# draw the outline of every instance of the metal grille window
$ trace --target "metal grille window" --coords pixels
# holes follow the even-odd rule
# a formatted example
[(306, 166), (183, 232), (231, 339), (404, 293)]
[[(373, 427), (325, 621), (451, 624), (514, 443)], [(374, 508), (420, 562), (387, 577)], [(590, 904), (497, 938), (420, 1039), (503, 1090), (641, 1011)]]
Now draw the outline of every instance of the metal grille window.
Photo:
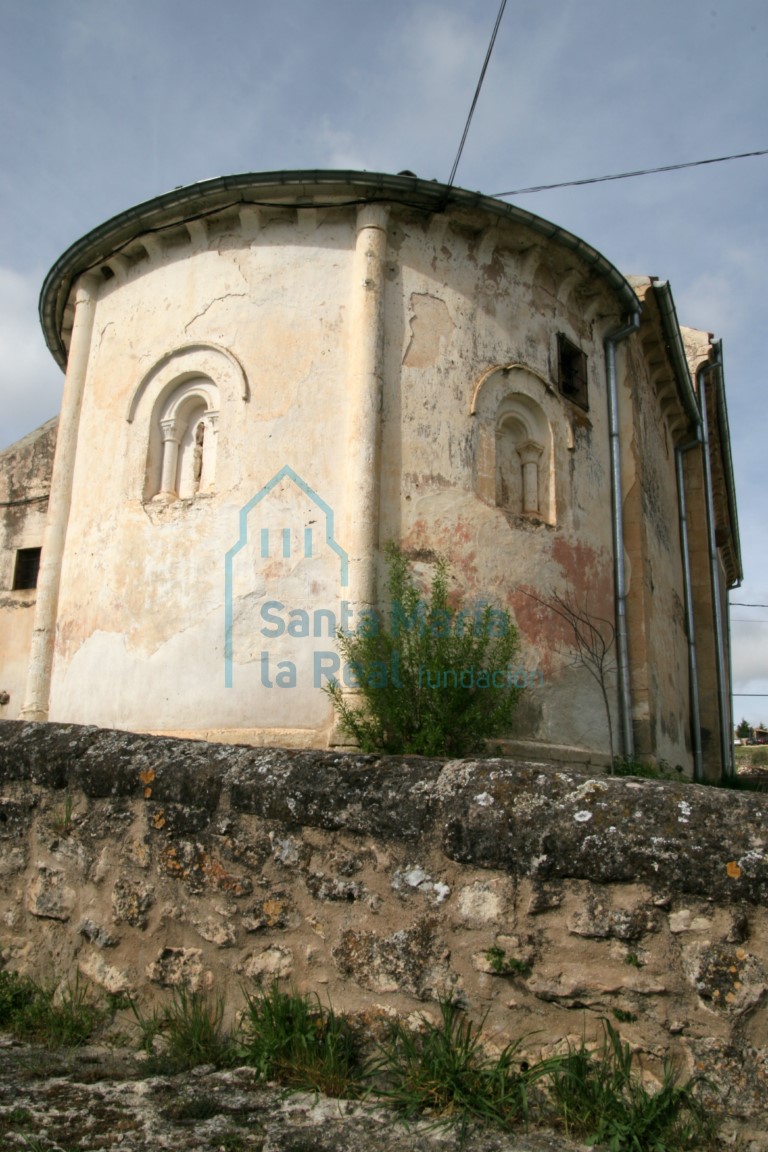
[(24, 590), (35, 589), (37, 586), (41, 554), (41, 548), (29, 548), (19, 549), (16, 554), (13, 582), (13, 590)]
[(584, 409), (588, 409), (587, 360), (586, 355), (561, 332), (558, 336), (558, 381), (561, 394), (571, 401)]

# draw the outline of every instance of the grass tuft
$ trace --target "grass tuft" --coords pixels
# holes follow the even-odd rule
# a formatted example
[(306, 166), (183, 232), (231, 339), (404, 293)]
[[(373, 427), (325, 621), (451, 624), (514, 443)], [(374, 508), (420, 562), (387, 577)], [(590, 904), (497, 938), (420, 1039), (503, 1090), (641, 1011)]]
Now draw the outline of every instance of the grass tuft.
[(551, 1096), (556, 1110), (569, 1136), (581, 1137), (591, 1144), (605, 1144), (613, 1152), (686, 1152), (711, 1148), (714, 1134), (712, 1122), (695, 1094), (702, 1078), (694, 1077), (681, 1085), (678, 1075), (669, 1063), (665, 1063), (661, 1087), (654, 1092), (649, 1089), (633, 1066), (634, 1060), (630, 1049), (607, 1020), (603, 1020), (604, 1035), (602, 1047), (594, 1054), (582, 1043), (579, 1048), (572, 1050), (550, 1075)]
[(516, 1058), (517, 1044), (507, 1046), (497, 1057), (487, 1057), (482, 1042), (482, 1027), (475, 1026), (458, 1005), (449, 999), (440, 1001), (440, 1018), (438, 1023), (425, 1022), (421, 1030), (415, 1032), (398, 1020), (392, 1024), (388, 1038), (381, 1046), (377, 1070), (382, 1081), (375, 1094), (392, 1105), (407, 1119), (425, 1115), (439, 1122), (457, 1123), (464, 1132), (469, 1123), (479, 1121), (502, 1127), (529, 1116), (529, 1086), (549, 1071), (552, 1062), (543, 1061), (533, 1067)]
[[(145, 1016), (133, 1000), (130, 1006), (140, 1031), (141, 1046), (149, 1058), (154, 1070), (166, 1072), (184, 1071), (200, 1065), (231, 1066), (236, 1060), (237, 1050), (232, 1038), (223, 1028), (224, 1009), (223, 998), (201, 990), (191, 991), (183, 986), (174, 989), (172, 1003), (161, 1009), (154, 1009), (151, 1015)], [(159, 1049), (155, 1042), (159, 1038), (163, 1039)]]
[(318, 998), (299, 994), (295, 989), (284, 993), (274, 981), (269, 988), (246, 996), (247, 1006), (241, 1032), (240, 1051), (244, 1061), (256, 1069), (261, 1079), (278, 1082), (290, 1087), (312, 1090), (339, 1097), (360, 1096), (364, 1070), (359, 1037), (347, 1019), (322, 1006)]
[(49, 1048), (82, 1046), (97, 1033), (107, 1020), (109, 1013), (91, 989), (81, 981), (77, 971), (73, 981), (68, 981), (58, 992), (55, 985), (44, 986), (29, 978), (12, 973), (0, 972), (0, 1023), (19, 1038), (37, 1043)]

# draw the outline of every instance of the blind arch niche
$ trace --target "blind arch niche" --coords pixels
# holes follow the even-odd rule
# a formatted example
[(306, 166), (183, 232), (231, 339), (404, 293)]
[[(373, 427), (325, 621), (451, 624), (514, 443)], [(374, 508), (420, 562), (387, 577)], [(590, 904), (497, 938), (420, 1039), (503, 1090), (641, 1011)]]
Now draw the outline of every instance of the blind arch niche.
[(556, 521), (553, 440), (552, 426), (536, 393), (544, 391), (540, 377), (520, 366), (491, 369), (480, 381), (473, 397), (471, 412), (477, 421), (474, 479), (476, 493), (485, 502), (499, 507), (508, 517), (528, 519), (554, 525)]
[(156, 401), (152, 415), (144, 499), (162, 502), (192, 498), (199, 494), (212, 492), (215, 477), (218, 422), (220, 399), (218, 386), (207, 377), (195, 376), (169, 384)]

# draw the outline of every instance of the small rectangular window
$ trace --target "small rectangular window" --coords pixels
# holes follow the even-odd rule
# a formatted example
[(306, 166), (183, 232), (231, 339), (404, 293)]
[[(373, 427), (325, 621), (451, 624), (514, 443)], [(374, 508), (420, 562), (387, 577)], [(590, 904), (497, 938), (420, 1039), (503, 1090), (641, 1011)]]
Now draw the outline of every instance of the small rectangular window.
[(41, 548), (29, 548), (19, 549), (16, 554), (13, 583), (13, 590), (26, 590), (35, 589), (37, 586), (41, 555)]
[(561, 394), (574, 403), (588, 410), (587, 365), (587, 356), (561, 332), (558, 336), (558, 383)]

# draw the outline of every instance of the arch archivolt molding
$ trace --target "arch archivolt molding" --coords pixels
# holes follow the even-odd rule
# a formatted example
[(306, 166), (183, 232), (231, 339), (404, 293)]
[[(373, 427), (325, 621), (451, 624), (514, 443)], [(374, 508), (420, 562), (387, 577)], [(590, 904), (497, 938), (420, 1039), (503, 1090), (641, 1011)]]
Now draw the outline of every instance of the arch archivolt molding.
[(133, 423), (144, 398), (148, 396), (153, 404), (171, 387), (192, 377), (207, 377), (216, 383), (225, 402), (236, 401), (248, 402), (250, 398), (250, 388), (244, 368), (235, 355), (227, 349), (212, 343), (197, 342), (176, 347), (165, 354), (144, 373), (130, 400), (126, 416), (128, 422)]
[(250, 393), (246, 373), (238, 360), (229, 350), (213, 344), (198, 342), (177, 347), (167, 352), (144, 373), (133, 393), (126, 414), (126, 421), (137, 428), (136, 453), (144, 457), (140, 487), (142, 500), (168, 502), (212, 493), (214, 487), (219, 419), (222, 406), (230, 410), (248, 401)]

